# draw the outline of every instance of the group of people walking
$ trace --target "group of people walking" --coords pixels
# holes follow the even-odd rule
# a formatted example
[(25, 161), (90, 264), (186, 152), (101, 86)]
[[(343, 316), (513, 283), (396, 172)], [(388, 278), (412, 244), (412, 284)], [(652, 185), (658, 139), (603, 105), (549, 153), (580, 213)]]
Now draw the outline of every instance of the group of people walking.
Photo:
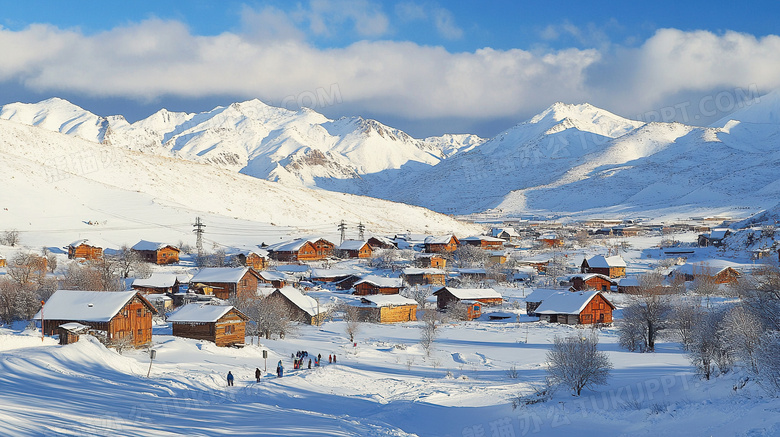
[[(314, 363), (314, 367), (320, 367), (322, 358), (321, 354), (309, 358), (309, 353), (306, 351), (299, 351), (294, 354), (291, 354), (291, 358), (293, 362), (293, 369), (296, 370), (303, 369), (305, 361), (308, 360), (307, 366), (309, 370), (312, 368), (312, 363)], [(277, 377), (282, 378), (284, 373), (284, 368), (282, 360), (279, 360), (276, 370)], [(259, 368), (256, 368), (255, 375), (256, 381), (260, 383), (263, 373)], [(228, 386), (233, 386), (234, 378), (233, 374), (229, 370), (227, 377)], [(328, 354), (328, 364), (335, 364), (337, 359), (335, 354)]]

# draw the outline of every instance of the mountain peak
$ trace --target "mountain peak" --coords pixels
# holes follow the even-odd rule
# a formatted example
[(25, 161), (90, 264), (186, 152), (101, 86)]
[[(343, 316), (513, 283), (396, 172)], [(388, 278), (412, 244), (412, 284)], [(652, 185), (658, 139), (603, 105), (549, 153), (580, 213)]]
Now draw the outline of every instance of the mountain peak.
[(643, 125), (644, 123), (627, 119), (587, 103), (577, 104), (568, 104), (561, 102), (557, 102), (521, 125), (541, 125), (547, 129), (552, 129), (553, 132), (571, 128), (598, 134), (604, 136), (614, 138), (621, 136)]
[(780, 124), (780, 89), (776, 89), (768, 93), (754, 99), (736, 103), (738, 109), (727, 116), (722, 118), (711, 125), (713, 127), (725, 127), (729, 121), (734, 120), (745, 123), (764, 124)]

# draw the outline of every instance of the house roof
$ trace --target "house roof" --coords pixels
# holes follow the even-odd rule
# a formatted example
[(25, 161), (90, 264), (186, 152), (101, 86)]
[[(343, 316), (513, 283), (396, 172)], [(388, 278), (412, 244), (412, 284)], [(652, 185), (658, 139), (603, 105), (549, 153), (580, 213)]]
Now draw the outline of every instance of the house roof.
[(297, 239), (273, 244), (266, 247), (266, 250), (273, 252), (295, 252), (301, 249), (306, 243), (310, 243), (310, 241), (306, 239)]
[(368, 244), (367, 242), (362, 240), (345, 240), (342, 244), (338, 246), (338, 250), (344, 250), (357, 251), (361, 249)]
[(560, 289), (536, 289), (526, 296), (525, 301), (528, 302), (541, 302), (548, 298), (552, 295), (556, 293), (565, 291)]
[[(167, 317), (167, 321), (175, 323), (212, 323), (217, 321), (235, 307), (228, 305), (213, 305), (201, 303), (190, 303), (181, 307), (177, 310)], [(245, 315), (241, 314), (242, 318), (246, 319)]]
[(546, 233), (548, 234), (544, 234), (538, 237), (537, 240), (558, 240), (559, 238), (557, 234), (553, 233)]
[(626, 278), (622, 278), (618, 279), (618, 284), (619, 286), (628, 287), (638, 287), (640, 286), (639, 279), (636, 277), (624, 277)]
[(570, 281), (574, 279), (575, 278), (580, 278), (584, 281), (586, 281), (595, 277), (598, 277), (608, 281), (612, 283), (616, 283), (616, 280), (613, 279), (607, 276), (602, 274), (592, 273), (588, 273), (586, 274), (577, 274), (569, 276)]
[(719, 273), (728, 268), (731, 268), (737, 270), (743, 267), (743, 265), (719, 259), (712, 259), (694, 263), (687, 263), (674, 270), (674, 273), (690, 275), (694, 276), (698, 274), (705, 274), (714, 275)]
[(239, 267), (229, 268), (216, 267), (212, 268), (203, 268), (189, 280), (192, 283), (238, 283), (250, 269), (247, 267)]
[(437, 236), (429, 236), (424, 239), (424, 243), (427, 244), (449, 244), (450, 242), (454, 237), (454, 236), (450, 234), (451, 235)]
[(502, 295), (491, 288), (483, 289), (471, 289), (459, 288), (443, 287), (432, 294), (437, 295), (446, 289), (448, 291), (459, 300), (495, 299), (502, 299)]
[(418, 275), (422, 274), (437, 275), (443, 275), (447, 272), (441, 269), (431, 268), (406, 268), (402, 270), (402, 275)]
[(487, 273), (485, 269), (483, 268), (463, 268), (456, 270), (460, 273), (463, 274), (477, 274), (477, 275), (481, 274), (485, 274)]
[[(316, 316), (317, 314), (318, 304), (316, 300), (303, 294), (297, 289), (291, 286), (287, 286), (274, 291), (280, 293), (296, 306), (312, 316)], [(319, 306), (319, 313), (325, 312), (326, 310), (323, 306)]]
[(497, 237), (503, 233), (505, 233), (511, 237), (520, 237), (519, 233), (514, 230), (514, 228), (494, 228), (491, 230), (491, 234), (493, 237)]
[(289, 281), (287, 275), (282, 272), (274, 271), (260, 271), (258, 273), (263, 280), (269, 281), (280, 280)]
[(69, 244), (68, 247), (72, 247), (74, 248), (79, 246), (83, 244), (87, 244), (88, 240), (89, 239), (79, 239), (81, 240), (77, 240)]
[[(139, 295), (137, 291), (110, 292), (105, 291), (58, 290), (46, 302), (43, 309), (45, 319), (56, 320), (67, 320), (97, 322), (109, 322), (134, 296)], [(33, 318), (38, 321), (42, 318), (40, 310)]]
[(333, 278), (344, 277), (357, 273), (353, 270), (343, 269), (312, 269), (310, 276), (311, 279), (318, 278)]
[[(564, 291), (553, 294), (543, 301), (540, 305), (534, 312), (538, 314), (579, 314), (595, 296), (601, 293), (597, 291), (583, 291), (575, 292)], [(615, 307), (607, 300), (610, 306)]]
[(504, 239), (486, 236), (471, 236), (462, 239), (459, 241), (484, 241), (489, 242), (504, 243), (505, 241)]
[(149, 241), (145, 240), (141, 240), (132, 247), (133, 250), (144, 251), (154, 251), (162, 249), (166, 247), (170, 247), (179, 252), (179, 249), (172, 245), (164, 243), (154, 242)]
[(384, 277), (373, 275), (369, 275), (364, 277), (360, 280), (355, 283), (354, 286), (364, 283), (368, 283), (374, 285), (378, 287), (387, 288), (404, 288), (403, 282), (401, 278), (394, 278)]
[(178, 279), (177, 275), (173, 273), (159, 272), (153, 272), (149, 278), (135, 278), (131, 286), (135, 287), (158, 288), (166, 288), (173, 287)]
[(710, 233), (704, 234), (705, 238), (716, 240), (721, 240), (725, 238), (726, 236), (730, 231), (729, 229), (714, 229), (709, 232)]
[(418, 306), (417, 302), (415, 300), (396, 294), (394, 295), (373, 295), (361, 296), (361, 302), (366, 306), (375, 307), (400, 306), (411, 305)]
[(387, 237), (379, 236), (372, 236), (368, 239), (374, 239), (381, 243), (386, 245), (395, 246), (395, 242), (391, 239)]
[(610, 257), (605, 257), (601, 255), (597, 255), (587, 260), (588, 266), (592, 268), (603, 268), (622, 267), (626, 267), (626, 263), (621, 256), (618, 255)]

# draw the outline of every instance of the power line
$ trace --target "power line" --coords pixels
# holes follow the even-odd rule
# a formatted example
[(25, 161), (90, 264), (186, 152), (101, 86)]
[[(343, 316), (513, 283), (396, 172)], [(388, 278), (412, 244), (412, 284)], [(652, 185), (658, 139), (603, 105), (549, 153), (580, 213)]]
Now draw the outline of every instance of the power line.
[(202, 223), (200, 217), (196, 217), (196, 221), (193, 225), (194, 229), (193, 232), (196, 233), (196, 247), (198, 255), (198, 259), (202, 259), (203, 255), (203, 251), (202, 234), (204, 233), (204, 229), (206, 225)]
[(345, 239), (346, 227), (347, 229), (346, 224), (344, 220), (341, 220), (340, 224), (338, 225), (338, 229), (340, 232), (340, 243), (341, 245), (344, 241)]

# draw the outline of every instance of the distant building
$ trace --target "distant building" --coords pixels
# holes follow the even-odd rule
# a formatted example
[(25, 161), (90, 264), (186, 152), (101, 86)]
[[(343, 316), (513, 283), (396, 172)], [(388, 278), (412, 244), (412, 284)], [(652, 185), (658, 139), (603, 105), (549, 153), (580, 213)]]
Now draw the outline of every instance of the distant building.
[(534, 310), (541, 320), (553, 323), (575, 324), (612, 323), (612, 312), (616, 307), (598, 291), (583, 291), (573, 292), (564, 291), (550, 295)]
[(233, 268), (202, 268), (190, 281), (190, 289), (195, 290), (199, 288), (208, 287), (213, 295), (217, 298), (225, 300), (238, 297), (252, 297), (256, 295), (260, 274), (253, 269), (248, 267), (237, 267)]
[(373, 251), (370, 245), (366, 241), (358, 240), (345, 240), (337, 249), (350, 258), (370, 258)]
[(142, 261), (162, 265), (178, 263), (179, 261), (179, 257), (180, 249), (172, 245), (167, 244), (141, 240), (130, 249), (138, 254)]
[(402, 271), (402, 278), (410, 285), (445, 285), (446, 273), (444, 270), (433, 268), (427, 268), (423, 269), (417, 268), (407, 268)]
[(458, 238), (453, 235), (446, 235), (444, 236), (430, 236), (425, 238), (424, 243), (425, 253), (445, 253), (454, 252), (460, 244)]
[(215, 305), (191, 303), (181, 307), (166, 319), (172, 324), (172, 332), (174, 336), (214, 342), (218, 346), (222, 347), (245, 343), (246, 323), (250, 318), (231, 305)]
[(357, 307), (360, 320), (365, 322), (378, 323), (391, 323), (413, 321), (417, 320), (416, 314), (418, 306), (417, 302), (413, 300), (399, 295), (394, 294), (392, 295), (368, 295), (361, 297), (360, 302), (352, 305)]
[(711, 246), (716, 247), (721, 247), (723, 244), (723, 240), (731, 234), (731, 231), (728, 229), (715, 229), (707, 233), (702, 234), (698, 236), (698, 245), (702, 247), (707, 247)]
[(581, 273), (595, 273), (604, 275), (613, 278), (623, 277), (626, 273), (626, 262), (618, 255), (609, 257), (605, 257), (600, 254), (589, 259), (584, 259), (581, 266)]
[(386, 295), (393, 294), (399, 294), (400, 290), (405, 287), (401, 278), (391, 278), (372, 275), (368, 275), (355, 283), (354, 286), (355, 292), (352, 294), (359, 295), (367, 295), (382, 294)]
[(88, 244), (88, 240), (82, 239), (83, 240), (78, 240), (72, 243), (67, 247), (68, 253), (68, 259), (76, 259), (93, 260), (102, 258), (103, 254), (103, 249), (100, 247)]
[(297, 289), (293, 287), (289, 286), (277, 289), (268, 297), (271, 299), (278, 299), (285, 304), (291, 320), (311, 325), (319, 325), (323, 323), (327, 312), (327, 308), (319, 305), (317, 300), (303, 294)]

